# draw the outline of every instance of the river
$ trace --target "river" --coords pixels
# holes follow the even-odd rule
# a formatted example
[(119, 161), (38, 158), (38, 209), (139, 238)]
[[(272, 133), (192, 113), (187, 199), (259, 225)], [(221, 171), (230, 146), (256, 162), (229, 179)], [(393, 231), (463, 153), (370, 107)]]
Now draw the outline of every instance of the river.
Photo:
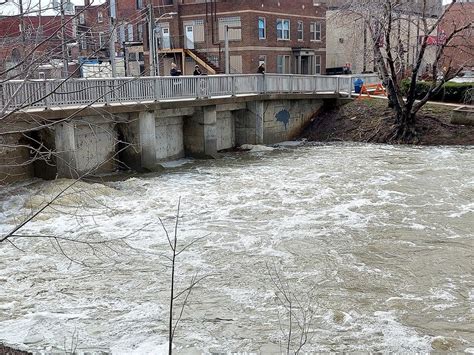
[[(352, 351), (389, 352), (474, 351), (474, 149), (470, 147), (419, 147), (349, 144), (325, 144), (226, 154), (222, 159), (170, 165), (161, 173), (124, 177), (118, 180), (92, 184), (79, 182), (20, 232), (24, 235), (47, 235), (91, 242), (109, 240), (106, 244), (87, 244), (44, 238), (14, 238), (16, 248), (5, 242), (0, 247), (0, 341), (45, 353), (70, 351), (123, 354), (153, 354), (165, 352), (170, 278), (170, 248), (159, 219), (172, 235), (179, 197), (181, 200), (177, 239), (180, 248), (188, 246), (177, 258), (176, 292), (186, 288), (193, 276), (203, 279), (193, 288), (175, 333), (174, 346), (179, 354), (239, 352), (270, 354), (286, 350), (291, 329), (290, 350), (296, 350), (306, 338), (302, 351)], [(31, 211), (36, 209), (70, 183), (68, 179), (51, 182), (31, 181), (4, 189), (0, 201), (0, 235), (8, 231)], [(287, 315), (291, 303), (292, 327)]]

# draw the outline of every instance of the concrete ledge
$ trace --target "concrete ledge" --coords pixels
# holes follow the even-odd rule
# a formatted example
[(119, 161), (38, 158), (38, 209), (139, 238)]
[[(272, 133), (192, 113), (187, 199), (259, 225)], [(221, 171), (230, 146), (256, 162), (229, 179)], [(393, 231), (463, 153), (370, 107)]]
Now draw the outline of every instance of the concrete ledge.
[(451, 121), (449, 121), (453, 124), (460, 125), (473, 125), (474, 127), (474, 107), (472, 106), (462, 106), (457, 108), (452, 111)]
[[(107, 105), (103, 104), (97, 104), (86, 107), (82, 106), (71, 106), (59, 107), (48, 109), (41, 109), (33, 108), (12, 113), (5, 119), (5, 123), (9, 122), (17, 124), (21, 128), (30, 128), (38, 125), (38, 120), (42, 120), (46, 119), (52, 124), (49, 120), (58, 120), (71, 119), (77, 117), (104, 115), (161, 110), (174, 110), (167, 113), (178, 116), (186, 116), (192, 114), (190, 108), (221, 105), (229, 105), (228, 108), (233, 108), (238, 109), (242, 107), (240, 104), (252, 101), (293, 100), (320, 99), (332, 99), (339, 98), (339, 94), (331, 93), (278, 93), (276, 94), (252, 94), (246, 95), (218, 97), (202, 99), (188, 99), (186, 98), (178, 100), (156, 102), (152, 101), (140, 102), (130, 102), (116, 103)], [(223, 106), (219, 111), (226, 109)]]

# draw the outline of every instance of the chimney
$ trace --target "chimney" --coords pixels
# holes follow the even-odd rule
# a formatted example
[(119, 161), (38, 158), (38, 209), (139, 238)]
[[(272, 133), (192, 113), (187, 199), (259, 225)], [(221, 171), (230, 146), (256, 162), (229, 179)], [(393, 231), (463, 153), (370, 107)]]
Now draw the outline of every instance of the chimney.
[(84, 0), (84, 6), (88, 7), (89, 5), (90, 7), (90, 0)]

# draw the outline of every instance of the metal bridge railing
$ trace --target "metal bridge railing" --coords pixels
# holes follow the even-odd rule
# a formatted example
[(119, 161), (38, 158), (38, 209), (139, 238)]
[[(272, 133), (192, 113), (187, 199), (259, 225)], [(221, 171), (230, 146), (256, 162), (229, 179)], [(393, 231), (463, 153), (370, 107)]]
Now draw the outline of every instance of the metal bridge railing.
[(108, 78), (56, 80), (52, 79), (42, 80), (13, 80), (0, 83), (0, 111), (5, 112), (21, 109), (63, 107), (68, 106), (85, 106), (97, 104), (130, 103), (184, 99), (213, 98), (211, 97), (242, 95), (284, 93), (332, 93), (336, 95), (350, 95), (353, 91), (353, 83), (356, 78), (361, 78), (367, 83), (377, 83), (381, 81), (376, 74), (333, 76), (315, 75), (269, 74), (193, 76), (167, 77)]

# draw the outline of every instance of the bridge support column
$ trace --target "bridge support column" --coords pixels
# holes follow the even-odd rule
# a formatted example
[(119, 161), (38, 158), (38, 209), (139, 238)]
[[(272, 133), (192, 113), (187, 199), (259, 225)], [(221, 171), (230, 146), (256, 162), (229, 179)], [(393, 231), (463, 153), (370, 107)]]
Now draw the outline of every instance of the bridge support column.
[(77, 166), (75, 156), (76, 147), (75, 130), (73, 123), (66, 122), (55, 125), (55, 143), (57, 155), (56, 163), (57, 169), (57, 173), (59, 177), (69, 177), (76, 178), (80, 175), (77, 174)]
[(235, 111), (234, 115), (235, 117), (235, 127), (236, 143), (237, 145), (250, 144), (264, 144), (264, 116), (265, 114), (263, 101), (252, 101), (246, 103), (246, 109), (244, 110)]
[(58, 177), (76, 178), (90, 173), (94, 174), (114, 171), (116, 167), (114, 157), (116, 153), (115, 148), (117, 141), (117, 134), (115, 130), (115, 123), (111, 122), (103, 123), (103, 117), (100, 116), (96, 117), (83, 117), (77, 120), (73, 123), (66, 122), (55, 125), (55, 144), (57, 155), (56, 161)]
[(255, 122), (255, 140), (256, 144), (263, 144), (264, 142), (264, 102), (262, 101), (254, 101), (256, 102), (251, 102), (248, 104), (248, 108), (252, 113), (253, 116), (254, 114)]
[(191, 156), (209, 158), (215, 158), (217, 155), (217, 117), (216, 106), (205, 106), (195, 112), (193, 116), (186, 120), (184, 126), (184, 143), (186, 152)]
[(157, 163), (156, 152), (156, 131), (155, 112), (140, 112), (139, 117), (139, 132), (141, 152), (141, 168), (151, 169), (155, 168)]

